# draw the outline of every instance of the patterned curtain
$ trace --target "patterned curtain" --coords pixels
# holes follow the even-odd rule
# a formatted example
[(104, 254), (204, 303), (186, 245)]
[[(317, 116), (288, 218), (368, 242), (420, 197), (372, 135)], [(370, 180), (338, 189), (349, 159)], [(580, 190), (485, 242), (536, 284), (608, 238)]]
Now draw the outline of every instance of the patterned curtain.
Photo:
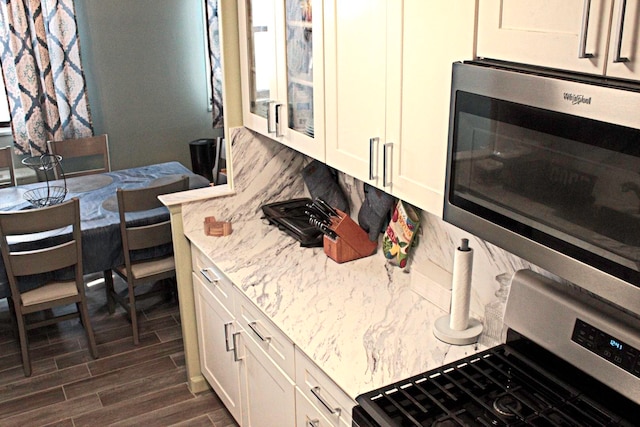
[(213, 121), (213, 127), (218, 128), (223, 127), (222, 80), (221, 55), (219, 33), (218, 4), (218, 0), (203, 0), (206, 2), (207, 20), (207, 29), (209, 52), (210, 74), (212, 89)]
[(14, 144), (18, 153), (32, 155), (40, 155), (47, 152), (46, 141), (52, 139), (62, 139), (89, 136), (93, 135), (93, 131), (83, 70), (81, 66), (79, 42), (73, 0), (0, 0), (0, 60), (10, 107)]

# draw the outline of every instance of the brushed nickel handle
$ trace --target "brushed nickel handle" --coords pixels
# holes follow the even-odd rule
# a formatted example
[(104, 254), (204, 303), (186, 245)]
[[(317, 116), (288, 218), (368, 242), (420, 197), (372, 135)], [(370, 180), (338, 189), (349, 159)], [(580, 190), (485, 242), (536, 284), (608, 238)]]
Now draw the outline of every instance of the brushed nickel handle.
[(613, 60), (614, 63), (620, 63), (629, 62), (629, 58), (623, 57), (621, 56), (622, 42), (623, 36), (624, 20), (626, 12), (626, 0), (620, 0), (621, 5), (620, 6), (618, 15), (617, 20), (618, 25), (618, 29), (616, 33), (615, 46), (615, 52)]
[(320, 423), (318, 419), (313, 419), (315, 420), (308, 420), (307, 423), (307, 427), (319, 427), (320, 425)]
[(380, 142), (378, 137), (373, 137), (375, 138), (370, 138), (369, 143), (370, 143), (369, 158), (369, 177), (370, 181), (375, 179), (374, 172), (374, 145), (376, 145)]
[(229, 342), (229, 338), (228, 329), (233, 323), (234, 322), (224, 323), (225, 346), (227, 352), (234, 350), (234, 348), (230, 347)]
[(387, 153), (389, 149), (393, 150), (393, 144), (394, 143), (390, 142), (389, 143), (385, 143), (383, 147), (383, 186), (386, 187), (391, 185), (391, 182), (387, 180), (387, 171), (388, 167), (387, 160)]
[(267, 132), (270, 133), (274, 133), (275, 131), (276, 130), (272, 130), (271, 122), (271, 108), (272, 104), (275, 104), (275, 101), (268, 101), (267, 108), (267, 118), (266, 116), (267, 124)]
[(258, 331), (257, 326), (257, 322), (253, 321), (255, 322), (252, 322), (248, 323), (249, 328), (258, 336), (258, 338), (264, 342), (270, 342), (271, 338), (272, 337), (266, 336), (265, 336)]
[(588, 28), (590, 13), (591, 0), (584, 0), (583, 13), (581, 27), (579, 37), (579, 45), (578, 58), (583, 59), (592, 58), (594, 55), (586, 52)]
[(281, 125), (280, 121), (281, 117), (281, 109), (283, 105), (281, 103), (277, 103), (276, 105), (275, 103), (275, 136), (278, 137), (282, 137), (283, 135), (280, 130), (281, 129)]
[(242, 361), (240, 360), (244, 359), (240, 357), (239, 358), (237, 348), (238, 350), (238, 345), (237, 340), (240, 335), (240, 332), (237, 332), (232, 335), (233, 349), (232, 348), (234, 360), (236, 362)]
[[(211, 284), (214, 284), (220, 281), (220, 278), (212, 269), (208, 268), (204, 268), (200, 270), (201, 275)], [(210, 277), (208, 273), (214, 274), (215, 278)]]
[(332, 408), (330, 404), (321, 396), (321, 388), (318, 386), (314, 386), (310, 391), (330, 413), (332, 415), (336, 415), (340, 416), (341, 412), (341, 408)]

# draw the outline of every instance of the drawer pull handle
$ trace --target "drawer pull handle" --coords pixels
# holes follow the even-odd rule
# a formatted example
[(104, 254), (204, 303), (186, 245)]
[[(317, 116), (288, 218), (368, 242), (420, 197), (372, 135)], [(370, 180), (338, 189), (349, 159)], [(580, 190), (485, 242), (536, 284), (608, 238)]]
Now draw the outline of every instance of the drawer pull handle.
[(329, 404), (321, 395), (321, 390), (319, 386), (315, 386), (317, 387), (313, 387), (310, 391), (330, 413), (331, 415), (335, 415), (340, 416), (341, 412), (341, 408), (332, 408)]
[(591, 0), (584, 0), (583, 13), (581, 27), (579, 35), (579, 46), (578, 59), (584, 59), (593, 58), (594, 55), (586, 52), (588, 28), (590, 13)]
[(620, 63), (629, 62), (629, 58), (623, 57), (621, 56), (622, 44), (624, 21), (626, 10), (626, 0), (622, 0), (620, 6), (618, 16), (618, 30), (616, 33), (615, 46), (613, 63)]
[(234, 348), (230, 347), (229, 340), (229, 336), (228, 329), (233, 323), (234, 322), (224, 323), (225, 346), (227, 352), (234, 350)]
[(233, 349), (232, 348), (233, 353), (234, 361), (237, 362), (241, 361), (244, 358), (239, 357), (238, 352), (238, 344), (237, 340), (241, 332), (237, 332), (232, 335)]
[(387, 154), (389, 149), (393, 150), (393, 144), (394, 143), (390, 142), (389, 143), (385, 143), (383, 146), (383, 187), (387, 187), (391, 185), (391, 183), (387, 178), (387, 171), (389, 167), (387, 160), (388, 160)]
[(373, 137), (375, 138), (370, 138), (369, 143), (370, 144), (369, 151), (369, 180), (373, 180), (375, 179), (374, 170), (374, 145), (376, 145), (380, 142), (378, 137)]
[(257, 326), (257, 322), (253, 321), (255, 322), (252, 322), (248, 323), (249, 328), (258, 336), (258, 338), (264, 342), (270, 342), (271, 338), (272, 337), (266, 336), (265, 336), (258, 331)]
[[(216, 283), (220, 281), (220, 277), (210, 268), (204, 268), (200, 270), (201, 275), (211, 284), (212, 284)], [(210, 275), (211, 273), (214, 277), (213, 279)]]
[(270, 134), (275, 132), (275, 130), (272, 130), (271, 121), (272, 123), (271, 114), (271, 108), (272, 104), (275, 104), (275, 101), (269, 101), (267, 105), (267, 114), (266, 118), (267, 122), (267, 133), (269, 133)]
[(308, 420), (307, 423), (307, 427), (319, 427), (320, 425), (320, 423), (318, 419), (313, 419), (315, 420)]
[(278, 103), (279, 104), (275, 104), (275, 136), (277, 137), (281, 137), (284, 135), (280, 132), (281, 126), (281, 112), (282, 104)]

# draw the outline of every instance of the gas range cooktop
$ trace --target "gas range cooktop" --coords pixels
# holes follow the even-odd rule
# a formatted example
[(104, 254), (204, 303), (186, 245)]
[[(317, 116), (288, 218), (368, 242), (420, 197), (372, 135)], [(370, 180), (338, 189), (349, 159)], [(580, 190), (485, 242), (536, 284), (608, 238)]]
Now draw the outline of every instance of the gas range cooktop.
[(527, 272), (515, 275), (504, 321), (509, 327), (506, 343), (435, 369), (358, 396), (353, 413), (354, 427), (413, 426), (638, 426), (640, 422), (640, 334), (637, 320), (592, 300), (588, 297)]
[(360, 396), (356, 400), (369, 417), (353, 414), (359, 427), (376, 426), (622, 426), (637, 426), (640, 410), (638, 405), (615, 392), (525, 338), (521, 337), (514, 341)]

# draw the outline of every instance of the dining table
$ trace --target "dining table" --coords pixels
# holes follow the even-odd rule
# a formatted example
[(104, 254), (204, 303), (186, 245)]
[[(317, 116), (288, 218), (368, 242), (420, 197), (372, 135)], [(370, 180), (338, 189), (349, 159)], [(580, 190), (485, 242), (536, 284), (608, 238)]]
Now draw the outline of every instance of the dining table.
[[(116, 190), (120, 188), (125, 189), (137, 189), (167, 183), (185, 176), (189, 177), (189, 189), (202, 188), (211, 185), (208, 179), (194, 173), (177, 161), (163, 163), (51, 181), (26, 184), (0, 189), (0, 211), (16, 211), (34, 208), (24, 196), (31, 190), (45, 186), (56, 187), (66, 187), (67, 191), (64, 200), (78, 197), (80, 205), (83, 263), (83, 274), (106, 272), (124, 263)], [(40, 239), (46, 237), (51, 242), (65, 239), (71, 231), (63, 229), (50, 232), (46, 236), (8, 236), (8, 241), (12, 249), (19, 250), (37, 249), (37, 245), (42, 243)], [(169, 210), (163, 206), (155, 209), (128, 214), (127, 223), (134, 222), (141, 225), (169, 219)], [(0, 257), (0, 298), (8, 297), (10, 292), (4, 263)], [(24, 292), (36, 286), (43, 278), (43, 276), (21, 278), (19, 285)], [(50, 278), (61, 279), (68, 278), (69, 271), (50, 273)], [(138, 254), (141, 257), (156, 256), (159, 252)], [(168, 253), (173, 248), (168, 247), (157, 249)]]

